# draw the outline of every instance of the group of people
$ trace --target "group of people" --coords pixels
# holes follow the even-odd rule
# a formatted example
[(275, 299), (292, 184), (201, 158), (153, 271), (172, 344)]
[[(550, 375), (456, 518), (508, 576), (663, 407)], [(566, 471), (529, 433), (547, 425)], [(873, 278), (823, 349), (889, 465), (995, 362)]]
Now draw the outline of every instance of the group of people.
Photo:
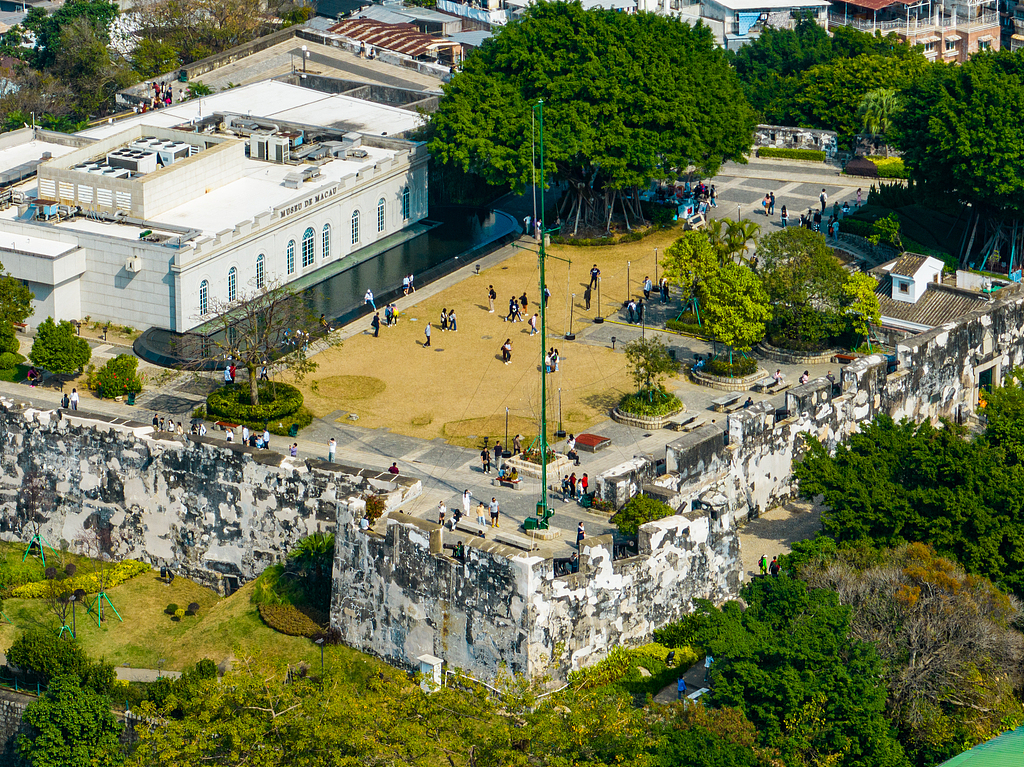
[(152, 92), (149, 105), (149, 109), (156, 109), (165, 106), (171, 106), (173, 99), (173, 89), (171, 85), (163, 81), (159, 82), (154, 81), (151, 85)]
[[(839, 221), (851, 212), (850, 202), (845, 200), (841, 208), (837, 202), (833, 204), (832, 212), (826, 222), (825, 216), (828, 200), (828, 191), (824, 187), (819, 195), (820, 210), (809, 207), (806, 214), (800, 214), (799, 221), (800, 227), (819, 232), (824, 228), (828, 237), (834, 239), (838, 238)], [(763, 210), (766, 216), (774, 215), (775, 197), (773, 192), (768, 192), (761, 202)], [(780, 211), (780, 221), (783, 228), (789, 227), (791, 215), (786, 206), (782, 205)], [(861, 187), (856, 190), (856, 207), (860, 207), (863, 202), (863, 192)]]
[(588, 474), (584, 473), (579, 479), (574, 472), (568, 476), (564, 476), (561, 483), (563, 502), (567, 503), (571, 500), (579, 500), (589, 493), (589, 479)]
[(447, 310), (446, 308), (442, 308), (440, 315), (440, 328), (442, 332), (450, 331), (457, 332), (457, 319), (455, 309)]
[(556, 348), (552, 347), (545, 355), (545, 362), (546, 372), (549, 373), (558, 372), (559, 368), (560, 355)]
[[(183, 436), (185, 432), (182, 421), (175, 422), (172, 416), (165, 418), (154, 412), (152, 420), (152, 427), (155, 431), (166, 432)], [(193, 420), (189, 429), (189, 433), (194, 436), (204, 436), (208, 433), (204, 422), (200, 420)]]
[(780, 577), (781, 567), (777, 557), (772, 557), (770, 564), (767, 557), (764, 553), (759, 561), (759, 568), (761, 577), (766, 577), (769, 575), (774, 578)]

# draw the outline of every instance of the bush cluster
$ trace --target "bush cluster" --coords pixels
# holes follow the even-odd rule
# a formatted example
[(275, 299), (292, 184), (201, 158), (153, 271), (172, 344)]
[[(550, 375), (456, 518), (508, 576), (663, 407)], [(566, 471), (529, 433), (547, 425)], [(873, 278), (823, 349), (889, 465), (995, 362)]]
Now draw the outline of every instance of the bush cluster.
[(905, 179), (909, 178), (909, 173), (906, 168), (902, 158), (888, 158), (872, 160), (877, 168), (879, 178), (890, 178)]
[[(125, 582), (138, 575), (152, 570), (150, 565), (134, 560), (123, 560), (115, 565), (106, 575), (105, 588), (111, 588)], [(89, 573), (68, 578), (65, 582), (65, 588), (73, 590), (81, 588), (88, 593), (96, 593), (100, 586), (100, 573)], [(50, 584), (44, 580), (24, 584), (13, 589), (12, 596), (18, 598), (44, 598), (50, 594)]]
[(751, 357), (734, 357), (731, 365), (727, 357), (719, 357), (706, 364), (704, 370), (709, 374), (722, 377), (742, 377), (754, 374), (757, 369), (757, 363), (755, 359)]
[(313, 418), (312, 413), (303, 406), (303, 395), (296, 387), (286, 384), (276, 383), (276, 390), (269, 384), (260, 384), (259, 389), (260, 405), (254, 406), (249, 404), (249, 389), (247, 384), (228, 384), (208, 395), (206, 406), (200, 416), (198, 408), (194, 415), (215, 420), (223, 420), (261, 430), (265, 427), (274, 434), (288, 436), (290, 425), (297, 424), (300, 429), (309, 425)]
[(757, 150), (757, 156), (764, 158), (776, 158), (824, 162), (827, 157), (824, 151), (817, 150), (786, 148), (774, 148), (764, 147)]
[(670, 506), (656, 499), (640, 494), (632, 498), (617, 514), (613, 516), (611, 521), (617, 525), (620, 533), (631, 536), (637, 534), (640, 526), (645, 523), (677, 514)]
[(25, 361), (25, 357), (19, 353), (13, 352), (4, 352), (0, 354), (0, 369), (5, 370), (13, 369)]
[(640, 417), (653, 418), (664, 416), (677, 412), (682, 408), (682, 403), (677, 397), (661, 388), (656, 390), (639, 392), (626, 395), (620, 400), (618, 407), (620, 412)]
[[(656, 643), (651, 643), (632, 650), (620, 646), (613, 649), (605, 659), (595, 664), (570, 673), (569, 683), (578, 690), (612, 686), (617, 687), (634, 696), (639, 702), (644, 700), (647, 694), (655, 694), (677, 678), (681, 669), (687, 669), (697, 661), (698, 655), (690, 646), (672, 648)], [(671, 651), (675, 653), (671, 666), (665, 662)], [(641, 672), (641, 668), (647, 671), (646, 675)]]
[(126, 354), (121, 354), (105, 363), (96, 372), (91, 384), (100, 397), (107, 398), (142, 392), (143, 387), (143, 380), (137, 371), (138, 365), (138, 359), (132, 355)]
[(557, 235), (551, 235), (552, 244), (559, 244), (581, 246), (608, 246), (639, 241), (656, 232), (670, 227), (671, 221), (667, 224), (661, 224), (648, 227), (642, 230), (628, 232), (617, 237), (582, 238), (564, 237)]
[(268, 626), (277, 631), (284, 634), (294, 636), (312, 637), (322, 632), (322, 627), (304, 612), (292, 605), (259, 604), (258, 610), (261, 617)]
[(670, 319), (666, 321), (666, 327), (677, 332), (700, 336), (706, 336), (705, 332), (698, 323), (696, 314), (692, 312), (686, 312), (678, 319)]
[(8, 661), (26, 673), (32, 680), (44, 683), (57, 676), (70, 675), (78, 677), (84, 686), (105, 695), (112, 689), (116, 676), (113, 665), (102, 662), (92, 663), (78, 644), (66, 638), (59, 638), (54, 631), (37, 629), (27, 631), (16, 638), (6, 654)]

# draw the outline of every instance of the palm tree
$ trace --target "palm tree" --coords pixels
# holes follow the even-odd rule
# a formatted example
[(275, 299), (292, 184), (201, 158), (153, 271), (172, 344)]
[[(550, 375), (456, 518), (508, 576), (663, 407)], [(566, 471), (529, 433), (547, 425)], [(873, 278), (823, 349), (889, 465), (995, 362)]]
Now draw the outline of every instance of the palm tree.
[[(902, 101), (896, 90), (891, 88), (879, 88), (869, 91), (863, 98), (858, 109), (858, 115), (861, 119), (865, 132), (875, 136), (887, 136), (891, 130), (894, 117), (902, 108)], [(885, 149), (886, 158), (888, 156), (889, 148), (886, 140)]]
[(307, 595), (315, 605), (323, 609), (329, 604), (329, 599), (335, 544), (335, 534), (316, 533), (300, 540), (294, 549), (288, 553), (288, 570), (298, 577)]
[(746, 254), (749, 244), (754, 241), (760, 233), (761, 229), (760, 225), (753, 221), (741, 219), (737, 221), (727, 220), (727, 228), (725, 236), (728, 249), (728, 258), (738, 258), (740, 262), (745, 263), (749, 261)]

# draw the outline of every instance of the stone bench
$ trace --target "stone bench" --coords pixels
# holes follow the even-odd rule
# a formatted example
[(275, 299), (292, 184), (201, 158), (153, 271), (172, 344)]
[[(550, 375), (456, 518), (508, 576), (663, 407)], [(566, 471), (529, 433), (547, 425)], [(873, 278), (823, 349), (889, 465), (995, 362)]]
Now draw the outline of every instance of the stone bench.
[(739, 401), (740, 395), (736, 393), (721, 396), (713, 399), (712, 402), (714, 410), (718, 412), (726, 412), (727, 408)]
[(508, 487), (513, 490), (519, 490), (522, 479), (517, 479), (513, 480), (495, 477), (491, 479), (491, 484), (495, 486)]
[(793, 385), (784, 379), (781, 383), (777, 383), (774, 378), (768, 378), (759, 382), (752, 387), (756, 392), (763, 393), (776, 393), (784, 391)]
[(693, 428), (694, 422), (698, 420), (698, 414), (690, 414), (670, 422), (669, 427), (675, 431), (687, 431)]

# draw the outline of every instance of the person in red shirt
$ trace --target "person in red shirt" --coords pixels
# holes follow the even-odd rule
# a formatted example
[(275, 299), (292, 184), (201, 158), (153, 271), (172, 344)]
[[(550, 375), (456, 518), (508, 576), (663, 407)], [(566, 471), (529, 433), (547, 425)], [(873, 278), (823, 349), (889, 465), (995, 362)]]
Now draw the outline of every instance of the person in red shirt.
[(397, 466), (396, 462), (393, 462), (391, 466), (388, 470), (388, 472), (394, 475), (397, 475), (401, 472)]

